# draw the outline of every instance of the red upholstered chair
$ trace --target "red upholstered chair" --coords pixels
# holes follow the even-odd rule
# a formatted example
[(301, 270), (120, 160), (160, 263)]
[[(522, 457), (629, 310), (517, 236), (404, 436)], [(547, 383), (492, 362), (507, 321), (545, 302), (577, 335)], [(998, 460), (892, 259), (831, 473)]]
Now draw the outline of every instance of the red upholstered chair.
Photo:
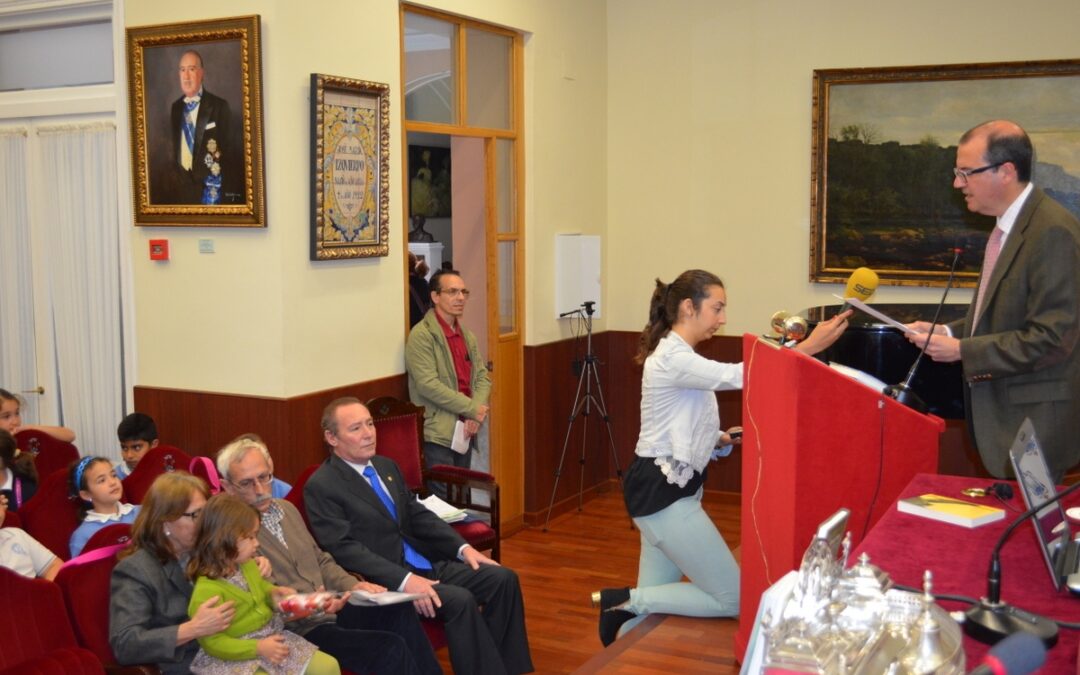
[(135, 504), (140, 504), (144, 496), (155, 479), (163, 473), (179, 470), (186, 471), (191, 464), (191, 457), (180, 449), (172, 446), (159, 445), (145, 454), (130, 475), (123, 479), (124, 501)]
[(9, 527), (24, 529), (22, 523), (21, 519), (16, 512), (8, 511), (5, 515), (3, 522), (0, 527), (4, 528)]
[(0, 568), (0, 594), (8, 611), (0, 612), (0, 675), (56, 674), (75, 675), (104, 674), (105, 670), (93, 652), (78, 646), (65, 610), (60, 588), (51, 581), (24, 577), (6, 568)]
[(47, 476), (59, 469), (67, 469), (71, 463), (79, 458), (79, 452), (76, 446), (70, 443), (59, 440), (40, 430), (32, 429), (18, 432), (15, 436), (18, 447), (22, 452), (28, 452), (34, 456), (38, 473), (42, 477)]
[(69, 498), (68, 485), (68, 470), (62, 469), (42, 478), (35, 496), (20, 509), (19, 515), (28, 533), (64, 560), (70, 558), (69, 547), (70, 536), (78, 526), (78, 504)]
[[(391, 458), (399, 465), (409, 488), (421, 496), (426, 495), (425, 481), (446, 482), (448, 490), (447, 502), (456, 507), (486, 513), (490, 516), (491, 524), (475, 519), (451, 525), (471, 546), (480, 551), (490, 550), (492, 559), (500, 560), (499, 486), (491, 474), (447, 465), (437, 465), (425, 470), (423, 456), (423, 408), (392, 397), (377, 397), (366, 403), (376, 425), (378, 454)], [(491, 499), (488, 505), (478, 504), (472, 501), (472, 489), (486, 491)]]
[(116, 554), (127, 544), (115, 544), (92, 551), (88, 551), (65, 563), (60, 570), (55, 581), (62, 594), (68, 618), (78, 644), (92, 652), (109, 673), (158, 673), (156, 666), (118, 666), (109, 643), (109, 610), (110, 576), (117, 561)]
[(302, 516), (309, 531), (311, 531), (310, 522), (309, 522), (304, 501), (303, 490), (306, 483), (314, 472), (321, 466), (321, 462), (310, 466), (305, 469), (294, 483), (291, 489), (284, 499), (294, 505)]
[(190, 473), (205, 480), (209, 485), (211, 494), (217, 494), (222, 491), (221, 482), (216, 466), (210, 458), (203, 456), (197, 456), (192, 458), (188, 469)]
[(117, 545), (125, 546), (130, 542), (132, 525), (128, 523), (114, 523), (103, 528), (94, 533), (87, 541), (82, 550), (82, 555), (95, 550)]

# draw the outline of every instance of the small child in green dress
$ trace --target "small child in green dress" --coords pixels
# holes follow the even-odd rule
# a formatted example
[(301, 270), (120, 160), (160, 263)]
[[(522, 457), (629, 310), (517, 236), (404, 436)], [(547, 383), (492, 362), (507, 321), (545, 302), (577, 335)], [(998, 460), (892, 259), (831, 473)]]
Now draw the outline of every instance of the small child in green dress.
[(222, 493), (212, 497), (201, 512), (197, 537), (187, 569), (188, 576), (195, 582), (188, 614), (193, 617), (202, 603), (215, 596), (235, 602), (235, 615), (229, 627), (223, 632), (199, 638), (200, 650), (192, 663), (191, 672), (201, 675), (226, 675), (260, 673), (276, 674), (341, 675), (337, 661), (300, 636), (284, 629), (282, 616), (275, 611), (279, 600), (296, 592), (286, 587), (277, 587), (261, 577), (254, 559), (258, 546), (257, 535), (261, 524), (259, 512), (238, 498)]

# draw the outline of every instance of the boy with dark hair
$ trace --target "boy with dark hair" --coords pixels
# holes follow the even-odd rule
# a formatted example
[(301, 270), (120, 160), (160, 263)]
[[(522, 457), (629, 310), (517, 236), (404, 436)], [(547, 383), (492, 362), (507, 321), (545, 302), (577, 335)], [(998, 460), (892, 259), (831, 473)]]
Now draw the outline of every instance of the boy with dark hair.
[(148, 415), (136, 412), (128, 415), (118, 425), (117, 434), (121, 449), (123, 461), (117, 464), (116, 469), (117, 477), (122, 479), (129, 475), (144, 455), (151, 449), (158, 445), (158, 432), (154, 420)]

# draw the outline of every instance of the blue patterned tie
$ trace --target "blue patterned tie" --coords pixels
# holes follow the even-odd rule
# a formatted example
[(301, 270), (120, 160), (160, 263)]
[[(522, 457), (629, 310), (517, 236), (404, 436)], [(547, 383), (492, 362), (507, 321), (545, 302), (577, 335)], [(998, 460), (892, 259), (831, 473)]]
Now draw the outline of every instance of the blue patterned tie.
[(186, 144), (190, 153), (194, 153), (194, 133), (195, 127), (194, 122), (191, 118), (191, 114), (199, 104), (201, 100), (201, 95), (184, 99), (184, 105), (185, 109), (183, 117), (183, 123), (182, 127)]
[[(369, 465), (364, 468), (362, 473), (368, 480), (371, 486), (389, 513), (397, 521), (396, 507), (392, 499), (383, 488), (373, 467)], [(432, 565), (423, 555), (418, 552), (403, 538), (403, 543), (406, 563), (417, 570), (432, 570)]]

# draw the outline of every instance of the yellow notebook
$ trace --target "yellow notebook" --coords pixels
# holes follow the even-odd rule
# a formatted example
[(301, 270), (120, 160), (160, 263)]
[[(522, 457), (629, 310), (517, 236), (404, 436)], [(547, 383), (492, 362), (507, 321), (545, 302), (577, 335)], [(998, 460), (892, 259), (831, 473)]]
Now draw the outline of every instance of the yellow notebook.
[(934, 494), (925, 494), (920, 496), (899, 500), (898, 509), (903, 512), (969, 528), (973, 528), (1003, 519), (1006, 515), (1003, 509)]

